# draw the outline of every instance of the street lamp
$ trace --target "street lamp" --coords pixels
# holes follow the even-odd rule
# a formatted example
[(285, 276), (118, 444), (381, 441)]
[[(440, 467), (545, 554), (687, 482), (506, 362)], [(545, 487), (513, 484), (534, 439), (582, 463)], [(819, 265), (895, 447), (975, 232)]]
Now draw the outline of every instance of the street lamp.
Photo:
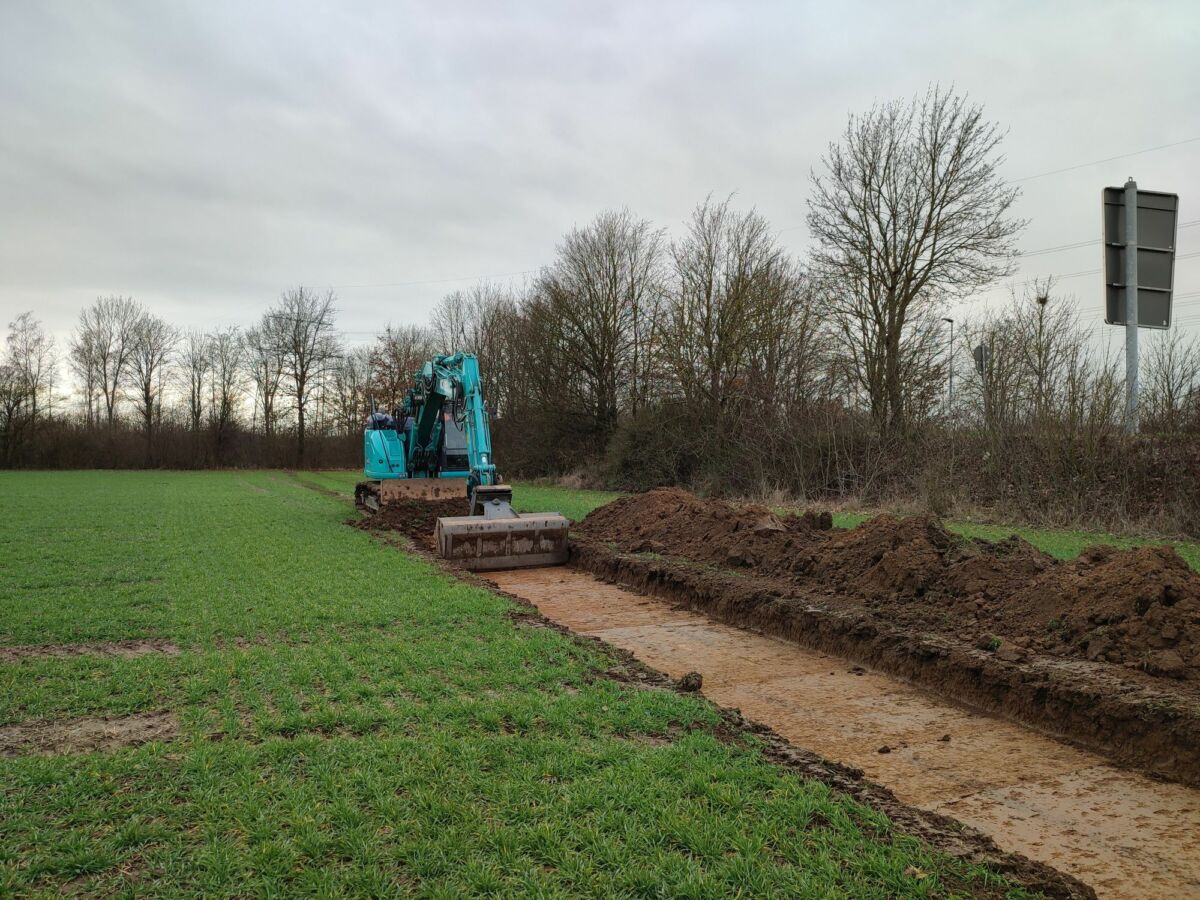
[(948, 363), (949, 375), (948, 408), (948, 412), (952, 412), (953, 406), (954, 364), (954, 318), (943, 317), (942, 321), (950, 324), (950, 331), (948, 353), (949, 359)]

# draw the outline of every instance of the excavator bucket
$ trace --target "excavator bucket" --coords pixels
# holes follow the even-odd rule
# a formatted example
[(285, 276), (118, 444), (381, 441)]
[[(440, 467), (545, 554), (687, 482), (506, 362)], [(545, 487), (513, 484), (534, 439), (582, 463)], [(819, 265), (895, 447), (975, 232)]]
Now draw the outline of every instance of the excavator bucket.
[(511, 509), (511, 488), (506, 485), (477, 486), (473, 500), (472, 515), (438, 518), (435, 530), (435, 540), (439, 555), (472, 571), (482, 571), (565, 564), (568, 554), (568, 519), (557, 513), (539, 513), (519, 514)]

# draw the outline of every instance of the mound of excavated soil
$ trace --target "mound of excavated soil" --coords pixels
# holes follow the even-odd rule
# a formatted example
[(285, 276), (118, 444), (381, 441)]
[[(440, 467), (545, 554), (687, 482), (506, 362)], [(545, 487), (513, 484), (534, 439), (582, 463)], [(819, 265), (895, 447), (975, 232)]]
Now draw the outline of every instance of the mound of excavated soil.
[(400, 532), (422, 545), (432, 546), (436, 521), (441, 517), (464, 516), (469, 513), (468, 501), (466, 497), (438, 500), (409, 499), (385, 505), (379, 512), (350, 522), (354, 527), (375, 532)]
[(821, 541), (833, 523), (829, 513), (782, 517), (759, 505), (734, 506), (723, 502), (703, 499), (680, 489), (664, 488), (622, 498), (592, 511), (580, 525), (584, 532), (602, 541), (615, 544), (628, 551), (657, 553), (731, 566), (751, 568), (772, 574), (789, 573), (795, 556)]
[(995, 650), (1018, 661), (1029, 649), (1121, 664), (1164, 677), (1200, 679), (1200, 577), (1169, 547), (1133, 549), (1093, 548), (1074, 561), (1058, 562), (1015, 536), (996, 543), (953, 536), (934, 517), (879, 517), (851, 530), (832, 530), (829, 513), (779, 517), (763, 506), (736, 506), (671, 488), (625, 497), (592, 512), (574, 530), (575, 536), (635, 553), (651, 553), (739, 570), (746, 574), (787, 579), (797, 586), (820, 589), (830, 603), (862, 607), (888, 623), (917, 631), (942, 633)]

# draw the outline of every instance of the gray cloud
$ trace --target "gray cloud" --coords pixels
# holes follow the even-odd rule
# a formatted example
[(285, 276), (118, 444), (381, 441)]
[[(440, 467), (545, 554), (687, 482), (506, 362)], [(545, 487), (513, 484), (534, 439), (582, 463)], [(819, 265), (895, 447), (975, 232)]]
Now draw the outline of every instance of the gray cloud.
[[(130, 293), (182, 326), (246, 323), (289, 284), (340, 285), (343, 328), (367, 333), (391, 322), (421, 321), (451, 283), (355, 287), (523, 271), (547, 262), (562, 231), (607, 207), (623, 205), (672, 228), (704, 194), (733, 192), (773, 220), (787, 245), (802, 252), (808, 173), (851, 111), (940, 82), (968, 92), (1009, 128), (1006, 170), (1013, 178), (1200, 135), (1200, 10), (1192, 3), (928, 3), (902, 4), (698, 3), (526, 4), (144, 3), (4, 3), (0, 17), (0, 324), (31, 307), (60, 335), (69, 331), (78, 309), (100, 293)], [(1185, 220), (1200, 216), (1200, 143), (1025, 182), (1020, 212), (1032, 221), (1023, 243), (1030, 250), (1094, 236), (1099, 188), (1134, 173), (1145, 187), (1179, 191)], [(1095, 268), (1099, 253), (1088, 248), (1029, 260), (1020, 276)], [(1099, 279), (1063, 281), (1089, 312), (1099, 308)], [(1178, 264), (1179, 290), (1200, 290), (1200, 259)], [(1182, 249), (1200, 248), (1200, 228), (1183, 233)], [(1121, 106), (1130, 107), (1130, 128), (1120, 129)]]

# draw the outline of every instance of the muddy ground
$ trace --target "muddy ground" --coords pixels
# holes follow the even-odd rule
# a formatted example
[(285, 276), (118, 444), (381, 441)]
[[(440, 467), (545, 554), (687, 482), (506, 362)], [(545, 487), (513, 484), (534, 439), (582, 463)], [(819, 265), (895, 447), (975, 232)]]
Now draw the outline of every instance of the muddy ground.
[(880, 517), (851, 530), (833, 530), (828, 513), (780, 518), (762, 506), (735, 506), (671, 488), (623, 498), (596, 510), (572, 529), (572, 561), (597, 575), (682, 602), (736, 625), (747, 626), (868, 663), (971, 705), (1029, 723), (1118, 760), (1192, 784), (1200, 783), (1200, 577), (1170, 548), (1094, 548), (1072, 562), (1057, 561), (1016, 537), (995, 543), (951, 536), (935, 519)]
[(430, 500), (418, 498), (389, 503), (376, 513), (349, 520), (348, 524), (362, 530), (385, 533), (398, 532), (406, 536), (423, 549), (432, 550), (434, 546), (434, 533), (437, 519), (444, 517), (465, 516), (469, 514), (469, 502), (466, 496), (439, 500)]

